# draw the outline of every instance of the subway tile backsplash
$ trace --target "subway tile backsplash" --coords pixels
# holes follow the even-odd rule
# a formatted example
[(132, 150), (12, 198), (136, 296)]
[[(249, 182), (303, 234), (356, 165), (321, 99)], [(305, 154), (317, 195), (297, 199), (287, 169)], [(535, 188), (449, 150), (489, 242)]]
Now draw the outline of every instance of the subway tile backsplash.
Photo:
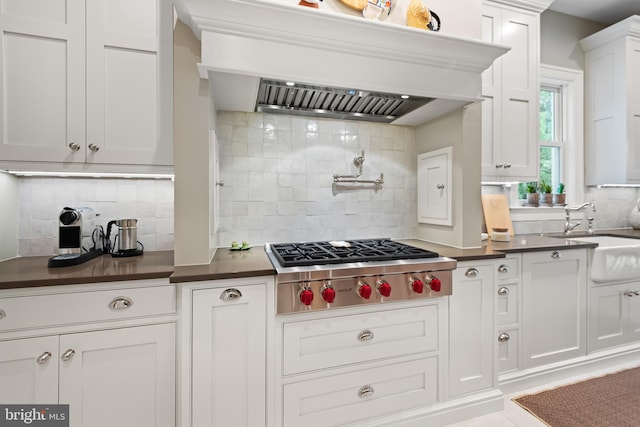
[[(138, 240), (144, 244), (145, 250), (166, 250), (173, 249), (173, 226), (174, 222), (173, 197), (173, 182), (169, 180), (90, 178), (55, 178), (21, 177), (19, 181), (20, 203), (20, 210), (18, 236), (18, 256), (52, 255), (58, 253), (58, 215), (63, 207), (91, 207), (98, 215), (94, 223), (104, 226), (105, 230), (108, 222), (115, 219), (130, 218), (138, 218)], [(92, 241), (85, 239), (85, 247), (89, 247)], [(118, 231), (114, 225), (112, 235)]]

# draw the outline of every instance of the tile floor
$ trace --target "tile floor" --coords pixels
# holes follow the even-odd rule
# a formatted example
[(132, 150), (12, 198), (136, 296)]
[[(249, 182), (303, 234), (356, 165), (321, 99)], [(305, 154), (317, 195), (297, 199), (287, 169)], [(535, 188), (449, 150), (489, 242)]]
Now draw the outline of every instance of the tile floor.
[(511, 399), (522, 395), (534, 393), (572, 383), (618, 371), (638, 366), (636, 362), (635, 364), (618, 365), (609, 369), (600, 370), (587, 375), (576, 376), (561, 382), (552, 383), (504, 396), (504, 411), (493, 413), (452, 424), (447, 425), (446, 427), (546, 427), (546, 425), (528, 412), (512, 401)]

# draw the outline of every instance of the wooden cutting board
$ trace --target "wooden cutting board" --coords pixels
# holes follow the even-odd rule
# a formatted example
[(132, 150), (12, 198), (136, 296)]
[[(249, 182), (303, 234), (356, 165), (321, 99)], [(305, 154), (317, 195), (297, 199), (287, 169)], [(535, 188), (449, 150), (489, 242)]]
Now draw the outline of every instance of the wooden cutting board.
[(510, 236), (514, 235), (507, 197), (505, 194), (482, 194), (481, 197), (484, 215), (488, 234), (491, 235), (492, 228), (504, 228), (508, 229)]

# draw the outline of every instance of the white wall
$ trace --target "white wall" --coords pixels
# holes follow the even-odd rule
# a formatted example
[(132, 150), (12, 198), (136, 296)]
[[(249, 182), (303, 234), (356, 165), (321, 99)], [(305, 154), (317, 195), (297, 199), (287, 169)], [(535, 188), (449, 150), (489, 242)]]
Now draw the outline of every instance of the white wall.
[[(220, 246), (228, 246), (232, 240), (241, 241), (246, 240), (253, 244), (307, 240), (325, 240), (382, 237), (399, 238), (416, 236), (416, 171), (415, 128), (374, 123), (306, 118), (256, 113), (220, 112), (218, 116), (218, 129), (221, 175), (224, 185), (220, 190), (221, 200)], [(366, 150), (362, 179), (375, 179), (384, 172), (384, 184), (377, 192), (372, 185), (333, 185), (333, 174), (356, 174), (353, 158), (360, 155), (360, 150)]]
[[(107, 223), (111, 220), (126, 218), (138, 218), (138, 240), (143, 243), (145, 250), (173, 250), (173, 200), (173, 182), (169, 180), (117, 179), (102, 178), (98, 179), (84, 178), (46, 178), (22, 177), (18, 180), (19, 196), (19, 224), (17, 238), (19, 256), (53, 255), (58, 253), (58, 217), (62, 207), (90, 207), (100, 215), (96, 220), (96, 225), (101, 225), (106, 229)], [(84, 244), (87, 249), (91, 246), (90, 240), (85, 240)], [(112, 235), (117, 231), (115, 226), (112, 231)]]
[(18, 252), (17, 238), (18, 234), (19, 202), (18, 178), (0, 171), (0, 205), (2, 208), (0, 210), (0, 261), (16, 257)]

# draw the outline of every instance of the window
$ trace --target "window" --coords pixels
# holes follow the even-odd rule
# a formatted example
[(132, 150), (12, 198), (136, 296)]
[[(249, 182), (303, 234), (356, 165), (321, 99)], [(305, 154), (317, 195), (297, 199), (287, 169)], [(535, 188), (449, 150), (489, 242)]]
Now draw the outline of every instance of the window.
[[(542, 65), (540, 77), (540, 173), (538, 182), (544, 181), (550, 185), (555, 193), (559, 184), (564, 182), (567, 196), (567, 203), (581, 202), (584, 196), (584, 173), (583, 158), (584, 154), (583, 137), (583, 76), (582, 71), (546, 65)], [(521, 200), (525, 198), (526, 183), (520, 183), (517, 187), (517, 199)]]

